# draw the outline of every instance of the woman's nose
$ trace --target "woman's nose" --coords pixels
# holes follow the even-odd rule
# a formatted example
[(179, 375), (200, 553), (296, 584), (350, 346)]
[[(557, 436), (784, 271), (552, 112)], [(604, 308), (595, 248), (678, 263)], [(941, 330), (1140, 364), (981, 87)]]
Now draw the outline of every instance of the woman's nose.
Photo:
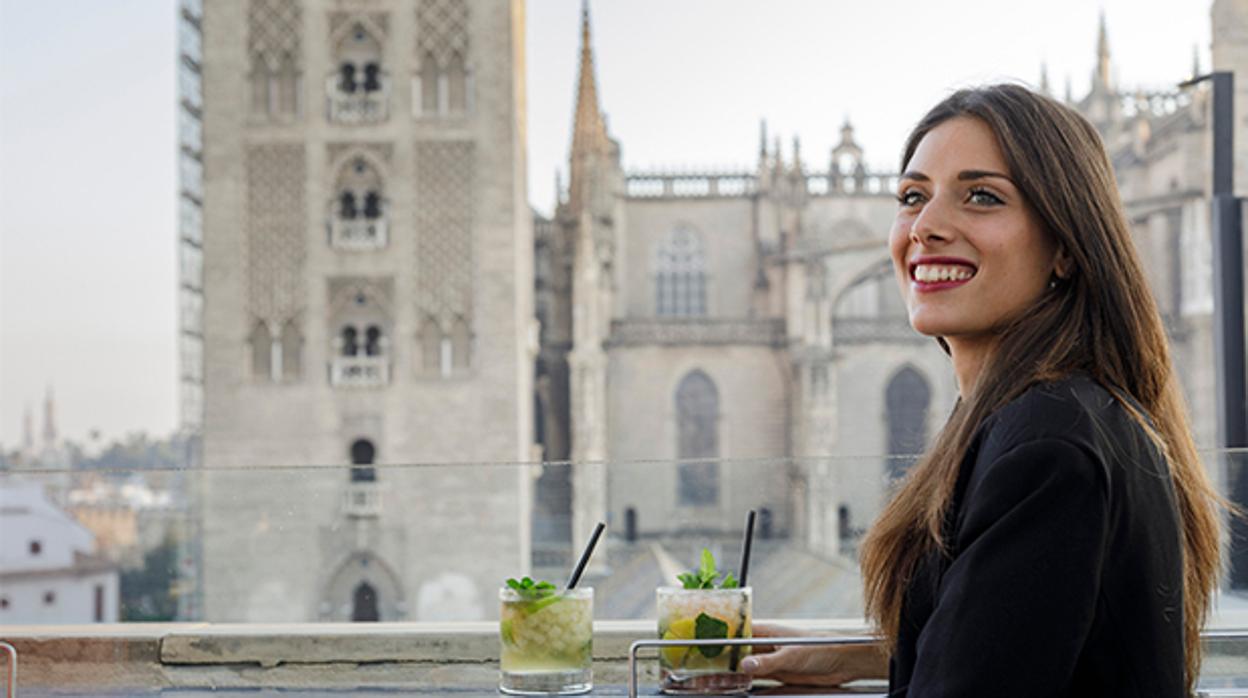
[(952, 238), (952, 230), (950, 212), (941, 197), (935, 197), (924, 205), (914, 219), (910, 231), (910, 237), (914, 243), (928, 243), (938, 241), (946, 241)]

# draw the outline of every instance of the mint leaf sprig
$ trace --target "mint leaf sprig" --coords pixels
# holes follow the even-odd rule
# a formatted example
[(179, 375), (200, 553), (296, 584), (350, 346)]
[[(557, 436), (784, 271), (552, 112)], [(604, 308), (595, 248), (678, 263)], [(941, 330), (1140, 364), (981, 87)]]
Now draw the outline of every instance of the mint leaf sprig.
[(512, 578), (506, 580), (507, 586), (513, 590), (524, 600), (531, 601), (542, 599), (550, 596), (554, 594), (556, 590), (555, 584), (545, 581), (536, 581), (527, 576), (519, 580)]
[[(701, 563), (699, 569), (693, 572), (681, 573), (677, 578), (682, 584), (684, 589), (716, 589), (716, 581), (720, 576), (713, 556), (709, 549), (703, 548), (701, 555)], [(733, 573), (726, 573), (717, 588), (724, 589), (738, 588), (739, 584)]]

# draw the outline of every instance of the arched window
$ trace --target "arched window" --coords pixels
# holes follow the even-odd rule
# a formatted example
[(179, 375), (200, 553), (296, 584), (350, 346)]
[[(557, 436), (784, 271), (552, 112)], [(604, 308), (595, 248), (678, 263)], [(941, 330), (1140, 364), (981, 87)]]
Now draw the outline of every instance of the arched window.
[(290, 319), (282, 328), (281, 340), (282, 374), (283, 379), (289, 381), (297, 380), (301, 374), (301, 365), (303, 338), (296, 319)]
[(351, 220), (356, 218), (357, 214), (357, 207), (355, 193), (352, 191), (342, 191), (339, 195), (339, 216), (345, 220)]
[(658, 248), (655, 263), (656, 293), (656, 313), (661, 316), (706, 316), (706, 273), (702, 242), (696, 232), (684, 226), (676, 228)]
[(251, 103), (252, 113), (258, 116), (267, 116), (270, 112), (270, 100), (269, 93), (270, 89), (271, 73), (270, 67), (262, 54), (252, 54), (251, 61), (251, 68), (249, 77), (251, 88)]
[(381, 198), (378, 192), (374, 190), (366, 191), (364, 202), (364, 208), (363, 213), (364, 217), (370, 220), (374, 220), (381, 217)]
[(719, 479), (718, 464), (714, 462), (682, 462), (686, 460), (717, 458), (719, 454), (718, 443), (718, 392), (712, 380), (703, 371), (695, 370), (686, 375), (678, 386), (675, 397), (677, 421), (677, 456), (681, 461), (678, 466), (678, 495), (681, 504), (696, 505), (715, 505), (719, 500)]
[(249, 338), (250, 351), (252, 360), (252, 375), (257, 379), (265, 381), (272, 380), (272, 337), (267, 324), (263, 321), (257, 321), (254, 326)]
[(350, 450), (351, 464), (350, 478), (352, 482), (373, 482), (377, 479), (374, 467), (364, 467), (374, 465), (376, 453), (373, 443), (367, 439), (357, 439), (351, 445)]
[(422, 373), (435, 374), (440, 371), (441, 358), (442, 333), (437, 321), (430, 315), (422, 324), (418, 339), (420, 344)]
[(347, 357), (355, 357), (359, 352), (358, 332), (354, 326), (349, 325), (342, 328), (341, 333), (341, 348), (342, 356)]
[(452, 54), (447, 69), (448, 95), (448, 103), (449, 111), (455, 113), (463, 113), (466, 109), (466, 69), (462, 56), (457, 52)]
[(382, 66), (382, 42), (367, 22), (361, 20), (339, 30), (335, 35), (334, 71), (327, 81), (329, 121), (341, 123), (359, 123), (376, 122), (386, 119), (388, 111), (385, 95), (386, 74)]
[(427, 115), (435, 115), (440, 113), (438, 96), (439, 90), (439, 72), (437, 62), (432, 52), (426, 52), (421, 61), (419, 79), (420, 83), (421, 113)]
[(330, 211), (330, 241), (332, 246), (340, 249), (361, 250), (379, 249), (386, 246), (388, 240), (386, 214), (388, 206), (384, 195), (383, 178), (377, 167), (365, 156), (349, 158), (340, 168), (335, 183), (335, 192)]
[(381, 70), (380, 65), (375, 61), (364, 64), (364, 72), (363, 89), (367, 92), (374, 92), (381, 90)]
[(377, 593), (373, 586), (366, 582), (361, 582), (355, 589), (353, 593), (352, 615), (350, 619), (354, 622), (376, 622), (380, 620)]
[(904, 367), (893, 376), (886, 389), (886, 405), (888, 440), (888, 450), (887, 471), (890, 477), (897, 478), (903, 476), (916, 460), (925, 447), (927, 438), (926, 430), (927, 414), (931, 397), (928, 382), (912, 367)]
[(370, 325), (365, 332), (365, 340), (364, 353), (368, 356), (379, 356), (382, 352), (382, 333), (381, 328), (376, 325)]
[(301, 85), (301, 80), (295, 57), (287, 53), (282, 58), (280, 67), (277, 77), (278, 88), (277, 103), (277, 110), (280, 115), (291, 117), (298, 115), (299, 111), (299, 93)]
[(339, 89), (345, 93), (351, 94), (355, 92), (357, 87), (356, 74), (355, 76), (356, 69), (354, 64), (350, 62), (342, 62), (339, 68)]
[(456, 370), (464, 370), (469, 367), (471, 355), (471, 334), (468, 324), (462, 316), (456, 319), (452, 330), (451, 337), (452, 367)]

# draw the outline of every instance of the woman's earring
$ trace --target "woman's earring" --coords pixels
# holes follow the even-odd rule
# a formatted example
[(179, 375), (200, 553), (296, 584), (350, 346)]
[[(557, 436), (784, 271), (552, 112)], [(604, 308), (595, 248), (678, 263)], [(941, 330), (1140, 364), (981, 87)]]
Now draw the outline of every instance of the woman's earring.
[(1049, 289), (1055, 289), (1058, 285), (1058, 279), (1055, 275), (1050, 278), (1048, 285)]

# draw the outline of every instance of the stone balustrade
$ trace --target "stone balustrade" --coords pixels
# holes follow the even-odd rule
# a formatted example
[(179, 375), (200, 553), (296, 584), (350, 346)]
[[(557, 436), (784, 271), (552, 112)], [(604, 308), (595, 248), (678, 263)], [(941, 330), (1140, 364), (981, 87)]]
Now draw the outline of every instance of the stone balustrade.
[(357, 90), (353, 92), (342, 91), (337, 75), (331, 77), (326, 80), (327, 109), (327, 118), (331, 123), (348, 125), (378, 123), (388, 120), (389, 92), (389, 75), (383, 72), (380, 77), (380, 89), (369, 91)]
[(353, 356), (345, 357), (339, 356), (332, 361), (330, 369), (330, 382), (334, 387), (351, 388), (366, 388), (383, 386), (389, 384), (389, 362), (385, 356)]
[[(759, 190), (758, 178), (754, 173), (742, 172), (635, 172), (626, 175), (626, 196), (635, 199), (650, 199), (729, 198), (753, 195)], [(818, 172), (802, 174), (806, 195), (815, 197), (830, 196), (892, 195), (896, 187), (898, 175), (890, 173), (869, 173), (865, 172), (845, 173)]]
[(365, 251), (383, 249), (388, 245), (388, 222), (385, 217), (372, 219), (363, 218), (351, 219), (343, 219), (334, 216), (329, 223), (329, 231), (330, 245), (335, 249), (347, 251)]
[(785, 322), (780, 319), (729, 319), (685, 317), (616, 320), (612, 322), (611, 333), (607, 343), (611, 346), (679, 345), (753, 345), (782, 346), (785, 342)]

